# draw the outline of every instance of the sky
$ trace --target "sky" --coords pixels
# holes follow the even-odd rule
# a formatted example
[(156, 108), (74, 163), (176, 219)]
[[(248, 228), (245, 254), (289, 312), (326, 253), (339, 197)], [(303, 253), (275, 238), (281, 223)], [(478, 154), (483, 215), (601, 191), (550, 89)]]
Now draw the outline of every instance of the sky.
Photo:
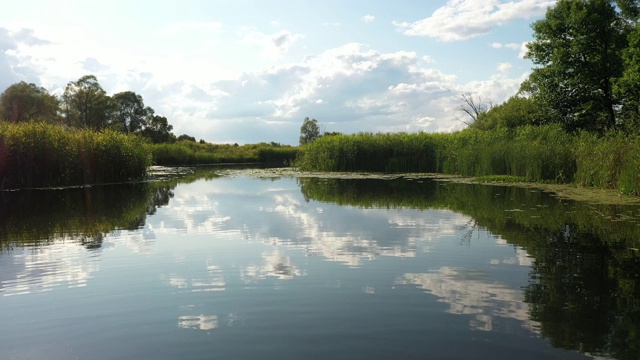
[(17, 82), (24, 81), (42, 86), (52, 94), (61, 95), (68, 83), (88, 74), (94, 75), (109, 96), (122, 91), (135, 91), (159, 115), (166, 116), (176, 135), (186, 134), (213, 143), (247, 143), (270, 142), (297, 145), (304, 117), (316, 119), (321, 131), (346, 133), (373, 132), (448, 132), (462, 129), (469, 120), (458, 108), (462, 105), (461, 94), (468, 92), (488, 103), (499, 104), (513, 96), (534, 65), (524, 57), (527, 42), (534, 39), (530, 24), (542, 18), (555, 1), (543, 0), (348, 0), (135, 0), (23, 0), (8, 2), (0, 13), (0, 91)]

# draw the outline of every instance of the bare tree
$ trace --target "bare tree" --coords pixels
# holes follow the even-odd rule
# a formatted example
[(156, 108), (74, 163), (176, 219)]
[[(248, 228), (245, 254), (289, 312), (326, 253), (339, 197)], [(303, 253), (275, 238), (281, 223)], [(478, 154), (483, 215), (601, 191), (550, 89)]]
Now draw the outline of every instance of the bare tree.
[(481, 114), (487, 111), (493, 107), (493, 103), (489, 100), (490, 101), (483, 102), (482, 98), (479, 96), (474, 97), (471, 92), (465, 92), (461, 94), (463, 102), (458, 108), (458, 110), (463, 112), (472, 118), (472, 122), (467, 122), (463, 121), (466, 125), (470, 125), (471, 123), (477, 121)]

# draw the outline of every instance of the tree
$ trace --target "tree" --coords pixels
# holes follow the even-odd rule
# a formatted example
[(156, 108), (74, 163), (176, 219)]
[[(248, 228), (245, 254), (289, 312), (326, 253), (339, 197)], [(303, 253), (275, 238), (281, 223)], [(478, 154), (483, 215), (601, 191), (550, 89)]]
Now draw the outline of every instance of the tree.
[(159, 143), (174, 142), (176, 139), (175, 135), (171, 131), (173, 130), (173, 126), (169, 124), (167, 118), (162, 116), (154, 115), (147, 120), (147, 125), (142, 132), (143, 136), (147, 137), (151, 142), (155, 143)]
[(92, 75), (86, 75), (74, 82), (69, 82), (65, 89), (63, 96), (63, 113), (68, 125), (99, 129), (107, 127), (112, 116), (114, 106), (111, 99), (101, 87), (96, 77)]
[(187, 141), (196, 142), (196, 138), (187, 134), (183, 134), (177, 137), (177, 141)]
[(616, 0), (615, 2), (619, 9), (622, 15), (627, 19), (632, 21), (637, 19), (640, 14), (640, 2), (637, 0)]
[(320, 137), (320, 133), (316, 118), (310, 120), (307, 116), (304, 120), (302, 125), (300, 129), (300, 136), (299, 141), (300, 145), (304, 145), (309, 143), (315, 140)]
[(58, 119), (59, 105), (58, 99), (54, 96), (49, 94), (43, 87), (39, 87), (32, 83), (27, 84), (25, 81), (9, 86), (0, 97), (0, 119), (15, 123), (32, 120), (40, 120), (48, 122), (54, 122)]
[(620, 115), (620, 120), (622, 127), (629, 131), (633, 131), (637, 132), (640, 128), (640, 27), (636, 27), (635, 31), (629, 35), (629, 45), (625, 50), (623, 54), (625, 69), (621, 78), (617, 79), (615, 86), (615, 92), (621, 99), (622, 105)]
[(532, 60), (538, 67), (534, 68), (529, 80), (531, 88), (536, 90), (533, 95), (541, 104), (549, 109), (549, 116), (569, 130), (584, 129), (601, 132), (614, 127), (616, 123), (616, 110), (619, 105), (618, 99), (613, 94), (613, 80), (622, 75), (623, 65), (621, 54), (627, 43), (626, 38), (628, 24), (609, 0), (559, 0), (554, 8), (548, 10), (544, 19), (535, 22), (532, 26), (535, 40), (528, 44), (528, 51), (525, 57)]
[(113, 126), (119, 131), (126, 133), (136, 133), (142, 131), (146, 124), (146, 119), (155, 112), (149, 107), (145, 107), (142, 96), (139, 95), (131, 91), (126, 91), (115, 94), (112, 98), (115, 110), (113, 122)]
[(491, 109), (481, 113), (477, 120), (469, 125), (470, 128), (482, 130), (489, 130), (501, 128), (514, 128), (526, 125), (538, 125), (538, 111), (533, 100), (531, 98), (520, 96), (513, 96), (503, 103), (499, 105), (491, 107)]
[[(472, 118), (473, 123), (477, 122), (481, 115), (485, 112), (492, 108), (493, 105), (491, 101), (484, 103), (480, 96), (474, 97), (470, 92), (466, 92), (461, 94), (463, 102), (458, 108), (458, 110), (463, 112)], [(469, 125), (471, 124), (463, 121), (465, 124)]]

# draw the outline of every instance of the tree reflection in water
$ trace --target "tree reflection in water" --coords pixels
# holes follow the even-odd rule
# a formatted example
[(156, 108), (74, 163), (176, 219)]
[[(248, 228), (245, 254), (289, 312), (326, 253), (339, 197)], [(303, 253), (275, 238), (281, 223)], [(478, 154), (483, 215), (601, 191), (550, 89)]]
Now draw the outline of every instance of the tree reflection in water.
[[(541, 335), (549, 338), (554, 346), (596, 355), (610, 356), (622, 359), (635, 359), (640, 357), (640, 255), (638, 251), (640, 238), (639, 207), (595, 205), (559, 199), (539, 190), (502, 186), (460, 184), (430, 181), (422, 182), (402, 180), (352, 180), (301, 178), (299, 184), (306, 199), (363, 207), (431, 209), (445, 208), (473, 217), (460, 241), (464, 245), (476, 229), (485, 229), (512, 245), (523, 248), (533, 258), (529, 283), (523, 290), (525, 302), (529, 304), (528, 318), (539, 323)], [(416, 284), (431, 292), (429, 274), (406, 274), (402, 281)], [(479, 321), (479, 325), (490, 326), (485, 322)]]

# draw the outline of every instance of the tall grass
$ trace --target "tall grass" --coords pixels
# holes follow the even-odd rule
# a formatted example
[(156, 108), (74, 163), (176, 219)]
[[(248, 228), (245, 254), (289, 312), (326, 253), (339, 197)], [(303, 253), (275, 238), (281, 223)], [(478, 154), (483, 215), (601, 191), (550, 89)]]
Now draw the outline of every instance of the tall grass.
[(302, 170), (315, 171), (425, 172), (432, 172), (473, 176), (505, 175), (523, 178), (527, 181), (565, 183), (574, 181), (578, 184), (606, 188), (617, 188), (623, 193), (640, 195), (640, 136), (630, 137), (614, 132), (601, 137), (587, 133), (570, 135), (557, 125), (542, 126), (526, 126), (513, 129), (502, 129), (487, 131), (468, 129), (453, 133), (407, 133), (379, 134), (363, 133), (352, 135), (340, 135), (320, 138), (305, 147), (295, 164)]
[(296, 157), (298, 153), (298, 148), (296, 147), (268, 144), (264, 143), (245, 145), (241, 146), (225, 144), (214, 144), (208, 143), (202, 144), (190, 141), (180, 141), (180, 142), (168, 144), (154, 144), (150, 146), (153, 157), (153, 162), (157, 165), (184, 165), (207, 164), (232, 163), (268, 163), (282, 165), (289, 165)]
[(144, 177), (151, 160), (150, 154), (143, 140), (111, 131), (93, 131), (64, 129), (57, 125), (29, 122), (14, 124), (0, 122), (0, 188), (39, 187), (79, 185), (107, 182), (121, 182)]
[(619, 132), (612, 132), (600, 137), (585, 132), (579, 135), (575, 144), (575, 150), (578, 169), (575, 180), (578, 184), (606, 188), (617, 188), (623, 193), (627, 194), (640, 195), (640, 136), (629, 136)]

